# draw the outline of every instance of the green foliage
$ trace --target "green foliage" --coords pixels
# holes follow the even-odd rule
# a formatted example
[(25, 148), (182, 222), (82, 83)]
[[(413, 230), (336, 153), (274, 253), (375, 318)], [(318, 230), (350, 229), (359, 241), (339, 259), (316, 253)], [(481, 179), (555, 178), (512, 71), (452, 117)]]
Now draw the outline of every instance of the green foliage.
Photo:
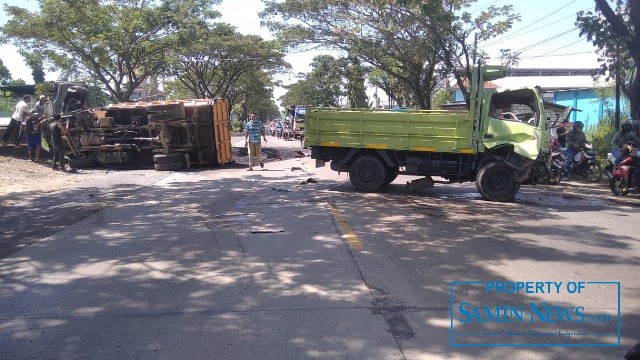
[(616, 131), (613, 126), (613, 116), (607, 116), (594, 126), (590, 126), (585, 129), (585, 133), (588, 141), (592, 142), (593, 150), (597, 152), (599, 160), (604, 167), (606, 160), (606, 156), (611, 149), (611, 141)]
[(10, 85), (25, 85), (27, 84), (26, 81), (20, 78), (16, 79), (12, 79), (10, 82)]
[(281, 104), (284, 108), (290, 105), (307, 105), (323, 107), (340, 107), (340, 97), (345, 94), (342, 89), (345, 75), (346, 61), (343, 59), (337, 59), (329, 55), (321, 55), (314, 58), (311, 65), (311, 72), (308, 74), (303, 74), (304, 78), (296, 83), (287, 86), (287, 93), (280, 98)]
[(36, 99), (41, 95), (45, 95), (49, 97), (49, 98), (52, 96), (54, 83), (52, 82), (40, 82), (35, 85), (35, 94), (34, 94)]
[(434, 94), (433, 105), (433, 109), (441, 109), (443, 105), (448, 103), (452, 101), (452, 96), (450, 92), (448, 91), (438, 91)]
[(369, 106), (368, 96), (366, 95), (365, 78), (365, 70), (358, 59), (354, 57), (350, 57), (346, 70), (347, 84), (347, 91), (348, 103), (351, 108), (368, 108)]
[(10, 82), (12, 78), (9, 70), (3, 63), (1, 59), (0, 60), (0, 85), (11, 83)]
[(5, 97), (0, 97), (0, 114), (6, 114), (2, 116), (10, 116), (13, 112), (13, 107), (15, 106), (14, 102), (15, 102), (13, 98)]
[(37, 11), (31, 12), (17, 6), (3, 6), (9, 20), (0, 29), (3, 39), (10, 41), (23, 52), (34, 57), (38, 54), (49, 66), (55, 66), (67, 74), (76, 77), (89, 77), (100, 81), (113, 98), (119, 101), (128, 100), (134, 90), (147, 79), (164, 69), (168, 61), (169, 49), (185, 46), (194, 39), (189, 35), (208, 26), (208, 21), (216, 17), (217, 13), (210, 10), (220, 0), (165, 0), (161, 2), (129, 0), (96, 0), (89, 3), (73, 0), (48, 0), (40, 2), (41, 6)]
[(585, 12), (581, 10), (577, 16), (576, 24), (580, 30), (580, 35), (584, 35), (596, 46), (601, 67), (598, 75), (606, 75), (610, 77), (616, 74), (616, 59), (620, 62), (621, 89), (630, 101), (630, 111), (633, 118), (640, 118), (640, 39), (637, 35), (640, 30), (640, 7), (637, 0), (618, 1), (615, 12), (606, 0), (595, 0), (597, 10)]
[(243, 90), (253, 86), (248, 79), (258, 80), (263, 88), (272, 86), (271, 74), (290, 67), (284, 60), (284, 52), (279, 42), (273, 41), (265, 41), (261, 37), (253, 35), (243, 35), (237, 32), (234, 27), (223, 23), (218, 23), (210, 28), (202, 28), (190, 34), (185, 45), (177, 48), (172, 52), (173, 57), (166, 70), (167, 75), (176, 79), (191, 93), (201, 98), (210, 98), (221, 97), (229, 99), (231, 105), (248, 98), (247, 94)]
[[(470, 66), (471, 46), (465, 42), (476, 31), (482, 41), (506, 32), (517, 17), (513, 15), (511, 4), (500, 7), (491, 6), (475, 17), (463, 10), (476, 0), (434, 1), (430, 0), (416, 1), (325, 0), (287, 1), (265, 0), (265, 9), (261, 14), (270, 30), (274, 31), (281, 41), (295, 47), (303, 47), (320, 45), (333, 49), (343, 51), (382, 71), (398, 84), (391, 87), (379, 86), (385, 91), (394, 89), (395, 94), (387, 93), (390, 97), (403, 100), (424, 109), (430, 108), (431, 94), (443, 75), (436, 69), (443, 68), (457, 75), (457, 70)], [(409, 93), (409, 99), (399, 91)]]

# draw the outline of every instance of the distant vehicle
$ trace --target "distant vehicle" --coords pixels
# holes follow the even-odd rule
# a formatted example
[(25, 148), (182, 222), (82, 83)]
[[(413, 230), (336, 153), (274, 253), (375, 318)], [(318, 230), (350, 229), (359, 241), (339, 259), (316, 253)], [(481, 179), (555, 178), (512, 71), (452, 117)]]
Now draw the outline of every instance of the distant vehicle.
[(301, 138), (303, 131), (305, 128), (306, 106), (302, 105), (294, 105), (288, 108), (286, 118), (292, 122), (294, 130), (294, 138)]

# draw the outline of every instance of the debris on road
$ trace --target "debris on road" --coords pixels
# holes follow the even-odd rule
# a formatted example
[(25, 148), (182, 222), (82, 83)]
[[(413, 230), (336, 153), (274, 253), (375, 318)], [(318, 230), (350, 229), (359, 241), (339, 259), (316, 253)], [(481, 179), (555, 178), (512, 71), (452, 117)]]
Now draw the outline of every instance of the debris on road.
[(273, 191), (284, 192), (292, 192), (292, 190), (291, 189), (283, 188), (274, 188), (276, 187), (272, 188)]
[(284, 232), (284, 228), (276, 228), (258, 227), (254, 227), (251, 229), (251, 233), (277, 233)]

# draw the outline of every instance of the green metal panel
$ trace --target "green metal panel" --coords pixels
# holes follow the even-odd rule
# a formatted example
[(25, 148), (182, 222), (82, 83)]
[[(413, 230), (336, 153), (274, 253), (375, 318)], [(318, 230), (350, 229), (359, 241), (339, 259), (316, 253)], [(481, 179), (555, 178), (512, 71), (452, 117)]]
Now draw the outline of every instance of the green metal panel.
[(306, 146), (335, 146), (355, 148), (378, 148), (398, 150), (409, 150), (447, 152), (456, 152), (467, 151), (471, 150), (471, 139), (472, 125), (467, 111), (413, 111), (403, 112), (355, 109), (324, 109), (314, 108), (307, 112), (306, 124)]

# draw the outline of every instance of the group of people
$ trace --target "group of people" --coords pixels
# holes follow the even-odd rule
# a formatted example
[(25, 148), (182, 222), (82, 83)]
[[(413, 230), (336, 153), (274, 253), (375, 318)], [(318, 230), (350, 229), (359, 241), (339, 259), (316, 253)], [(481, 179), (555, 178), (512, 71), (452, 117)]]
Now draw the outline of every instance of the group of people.
[(7, 142), (12, 136), (15, 137), (15, 144), (19, 143), (21, 129), (24, 128), (28, 154), (30, 160), (36, 162), (41, 162), (42, 142), (42, 132), (44, 128), (50, 141), (52, 157), (52, 169), (58, 169), (58, 163), (61, 170), (66, 171), (64, 156), (64, 146), (62, 138), (63, 128), (61, 121), (61, 117), (58, 113), (49, 120), (45, 114), (45, 105), (48, 99), (46, 95), (41, 95), (33, 109), (30, 109), (30, 104), (32, 100), (32, 95), (24, 95), (21, 101), (17, 102), (14, 112), (1, 140), (0, 145), (7, 146)]
[(270, 122), (270, 127), (271, 135), (280, 138), (288, 139), (293, 138), (293, 130), (291, 122), (287, 119), (283, 120), (279, 119), (277, 120), (275, 119)]
[[(640, 121), (631, 122), (627, 121), (621, 125), (620, 130), (615, 133), (611, 141), (611, 153), (615, 159), (613, 164), (617, 166), (625, 157), (629, 157), (632, 153), (640, 148)], [(566, 148), (567, 164), (563, 174), (564, 177), (568, 177), (575, 155), (584, 149), (587, 142), (586, 136), (583, 130), (585, 125), (580, 121), (576, 121), (573, 125), (573, 129), (567, 133), (564, 126), (559, 127), (556, 131), (560, 147)], [(639, 166), (632, 176), (636, 186), (640, 187), (640, 168)]]

